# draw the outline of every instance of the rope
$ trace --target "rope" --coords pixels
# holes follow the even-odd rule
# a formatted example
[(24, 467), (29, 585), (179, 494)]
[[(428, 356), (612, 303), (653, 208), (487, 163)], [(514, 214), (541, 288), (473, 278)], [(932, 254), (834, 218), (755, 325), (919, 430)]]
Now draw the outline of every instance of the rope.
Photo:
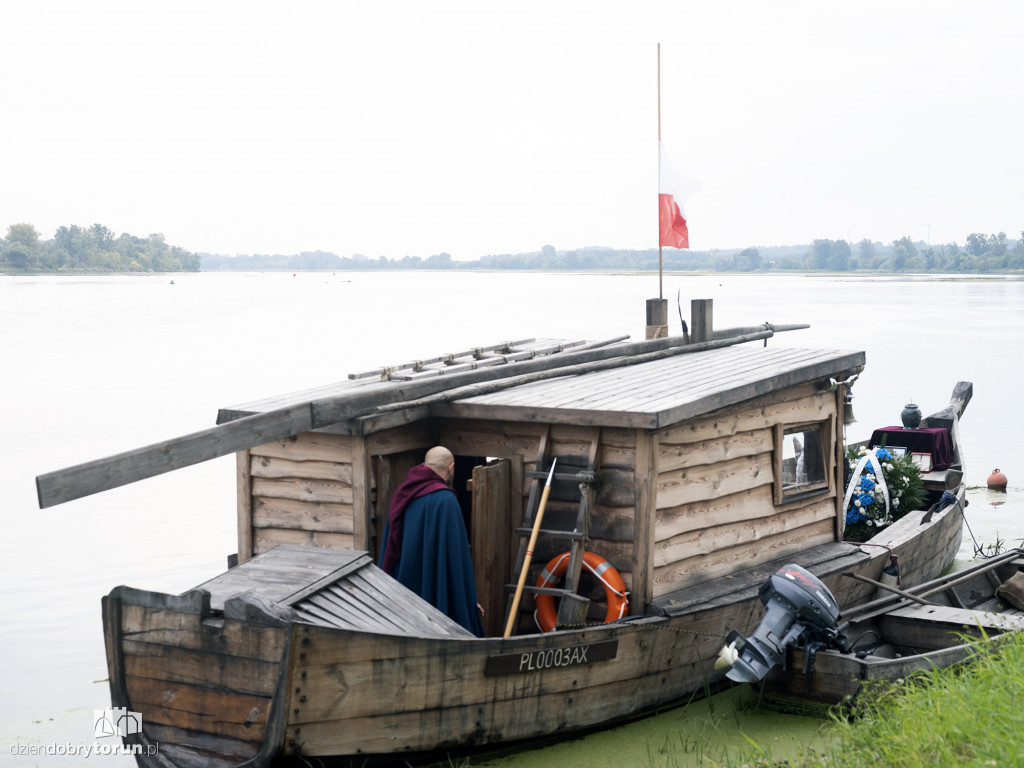
[[(725, 640), (727, 636), (723, 634), (702, 632), (686, 628), (666, 626), (648, 626), (637, 627), (637, 631), (665, 631), (674, 632), (678, 634), (685, 633), (691, 635), (712, 638), (719, 640)], [(556, 630), (565, 630), (593, 628), (603, 626), (608, 626), (608, 624), (602, 621), (590, 621), (577, 624), (559, 624)]]
[(983, 550), (979, 545), (971, 529), (962, 505), (958, 496), (950, 491), (944, 491), (941, 498), (937, 503), (938, 509), (935, 511), (940, 511), (945, 507), (955, 502), (961, 513), (965, 525), (972, 539), (976, 557), (981, 557), (987, 559), (996, 556), (998, 552), (991, 554), (985, 554)]
[[(585, 560), (581, 563), (589, 572), (603, 584), (606, 590), (620, 597), (625, 598), (625, 602), (620, 606), (618, 619), (622, 619), (625, 611), (628, 606), (628, 591), (619, 591), (612, 585), (594, 568)], [(542, 571), (543, 584), (537, 586), (546, 587), (550, 583), (555, 571), (557, 571), (563, 561), (571, 556), (571, 552), (565, 552), (558, 557), (553, 568), (549, 571), (546, 566)], [(557, 625), (558, 628), (576, 628), (588, 626), (597, 626), (608, 622), (597, 622), (592, 624), (574, 625)], [(540, 624), (537, 620), (537, 612), (535, 608), (534, 615), (535, 623)]]

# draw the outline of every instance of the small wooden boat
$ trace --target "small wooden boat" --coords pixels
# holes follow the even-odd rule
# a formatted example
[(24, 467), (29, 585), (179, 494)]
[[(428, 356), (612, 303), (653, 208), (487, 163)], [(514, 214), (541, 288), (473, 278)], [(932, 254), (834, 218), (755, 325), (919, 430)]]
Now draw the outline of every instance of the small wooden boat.
[(948, 667), (971, 659), (1005, 633), (1024, 630), (1024, 550), (1014, 549), (971, 567), (873, 601), (847, 612), (849, 625), (842, 631), (848, 651), (832, 647), (818, 650), (809, 666), (806, 649), (788, 648), (785, 666), (773, 669), (765, 679), (765, 692), (771, 704), (794, 707), (794, 700), (832, 705), (848, 701), (865, 689), (881, 692), (884, 684), (901, 680), (918, 671)]
[[(598, 344), (524, 340), (360, 374), (326, 388), (225, 409), (209, 430), (36, 478), (43, 507), (234, 451), (238, 459), (238, 546), (233, 567), (180, 596), (118, 586), (102, 602), (113, 705), (140, 713), (144, 726), (124, 740), (140, 746), (139, 764), (158, 766), (263, 766), (276, 757), (399, 756), (547, 737), (632, 718), (724, 681), (712, 663), (729, 627), (750, 628), (757, 622), (759, 585), (781, 565), (794, 561), (820, 577), (846, 606), (865, 601), (875, 592), (872, 585), (840, 576), (850, 571), (875, 580), (897, 556), (907, 585), (934, 578), (949, 567), (962, 538), (963, 512), (956, 503), (909, 513), (864, 545), (844, 541), (844, 406), (848, 386), (864, 367), (865, 353), (768, 346), (779, 325), (714, 332), (709, 302), (694, 302), (691, 336)], [(477, 638), (376, 567), (389, 499), (410, 468), (438, 443), (453, 450), (487, 637)], [(960, 382), (949, 406), (923, 423), (951, 436), (952, 464), (928, 475), (934, 502), (947, 490), (964, 503), (958, 421), (971, 395), (971, 384)], [(583, 572), (584, 554), (615, 571), (628, 592), (622, 617), (607, 622), (610, 593)], [(547, 504), (528, 587), (516, 611), (511, 598), (542, 498)], [(559, 596), (558, 627), (545, 633), (534, 624), (536, 601)], [(570, 565), (558, 588), (539, 577), (544, 564), (568, 551)], [(794, 472), (793, 438), (801, 444), (801, 472)], [(549, 499), (540, 489), (553, 473)]]

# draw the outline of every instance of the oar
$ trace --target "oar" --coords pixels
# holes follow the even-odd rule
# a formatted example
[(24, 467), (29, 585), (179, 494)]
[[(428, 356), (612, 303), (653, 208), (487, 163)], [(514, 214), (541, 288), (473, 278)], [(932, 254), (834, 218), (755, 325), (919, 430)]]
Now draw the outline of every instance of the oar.
[(541, 498), (528, 545), (526, 549), (524, 562), (521, 571), (503, 637), (506, 638), (510, 637), (512, 628), (516, 620), (519, 605), (528, 572), (532, 559), (534, 547), (537, 539), (549, 494), (557, 459), (554, 457)]
[[(1022, 556), (1024, 550), (1014, 549), (986, 561), (983, 565), (952, 573), (938, 579), (912, 587), (902, 592), (906, 595), (924, 598), (936, 593), (944, 591), (977, 577), (987, 571), (995, 572), (995, 568), (1005, 562)], [(843, 614), (846, 619), (859, 621), (869, 617), (872, 612), (883, 613), (889, 610), (896, 599), (896, 594), (888, 597), (877, 598), (869, 602), (858, 605)]]
[(914, 594), (884, 583), (877, 581), (856, 573), (846, 572), (841, 575), (867, 583), (920, 604), (934, 606), (939, 604), (924, 599)]

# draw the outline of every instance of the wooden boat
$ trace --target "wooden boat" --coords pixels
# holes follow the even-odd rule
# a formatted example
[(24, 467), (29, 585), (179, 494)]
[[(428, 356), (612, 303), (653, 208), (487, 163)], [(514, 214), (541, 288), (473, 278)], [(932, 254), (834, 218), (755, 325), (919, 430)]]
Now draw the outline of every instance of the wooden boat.
[[(36, 478), (43, 507), (233, 451), (238, 457), (238, 550), (234, 567), (179, 596), (118, 586), (102, 602), (113, 705), (141, 714), (143, 731), (123, 738), (140, 746), (139, 764), (156, 766), (263, 765), (275, 757), (400, 756), (545, 737), (617, 722), (670, 704), (724, 680), (712, 665), (728, 628), (751, 628), (759, 615), (758, 587), (782, 563), (797, 562), (821, 578), (846, 606), (868, 600), (875, 587), (840, 575), (851, 571), (876, 580), (897, 555), (906, 585), (934, 578), (949, 566), (962, 538), (962, 510), (955, 505), (908, 514), (864, 546), (843, 541), (844, 403), (848, 386), (864, 367), (865, 353), (778, 347), (767, 342), (782, 326), (713, 331), (710, 302), (693, 302), (691, 336), (598, 344), (522, 341), (360, 374), (329, 388), (224, 409), (210, 430)], [(479, 599), (485, 608), (487, 638), (474, 637), (374, 566), (390, 497), (407, 472), (436, 443), (452, 449), (471, 541)], [(573, 556), (562, 588), (529, 586), (514, 617), (511, 637), (500, 636), (545, 479), (558, 460), (528, 585), (548, 559), (568, 550)], [(624, 618), (604, 624), (607, 594), (580, 571), (584, 553), (598, 556), (617, 571), (629, 593)], [(961, 459), (957, 422), (971, 395), (971, 384), (959, 383), (950, 406), (923, 422), (951, 434), (957, 464)], [(558, 629), (540, 633), (532, 620), (536, 596), (561, 595)], [(962, 471), (952, 466), (929, 474), (934, 498), (949, 490), (963, 503)], [(794, 436), (801, 442), (805, 473), (792, 472)]]
[(776, 705), (794, 707), (794, 700), (832, 705), (850, 701), (865, 689), (884, 694), (884, 686), (921, 671), (952, 666), (971, 659), (1006, 633), (1024, 630), (1024, 550), (1015, 549), (971, 567), (859, 606), (849, 613), (849, 625), (843, 632), (850, 645), (849, 652), (833, 648), (819, 650), (813, 657), (813, 667), (805, 672), (806, 650), (789, 648), (784, 668), (775, 668), (765, 679), (766, 700)]

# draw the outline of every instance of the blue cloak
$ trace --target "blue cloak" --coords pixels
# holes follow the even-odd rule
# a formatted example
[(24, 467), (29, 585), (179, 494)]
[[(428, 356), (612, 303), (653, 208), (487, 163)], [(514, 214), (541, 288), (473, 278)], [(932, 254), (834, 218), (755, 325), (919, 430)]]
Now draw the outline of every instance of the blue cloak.
[[(453, 492), (445, 488), (411, 500), (403, 513), (401, 557), (390, 575), (478, 637), (485, 636), (478, 608), (474, 573), (466, 529), (461, 510)], [(383, 541), (388, 541), (388, 523), (383, 532)]]

